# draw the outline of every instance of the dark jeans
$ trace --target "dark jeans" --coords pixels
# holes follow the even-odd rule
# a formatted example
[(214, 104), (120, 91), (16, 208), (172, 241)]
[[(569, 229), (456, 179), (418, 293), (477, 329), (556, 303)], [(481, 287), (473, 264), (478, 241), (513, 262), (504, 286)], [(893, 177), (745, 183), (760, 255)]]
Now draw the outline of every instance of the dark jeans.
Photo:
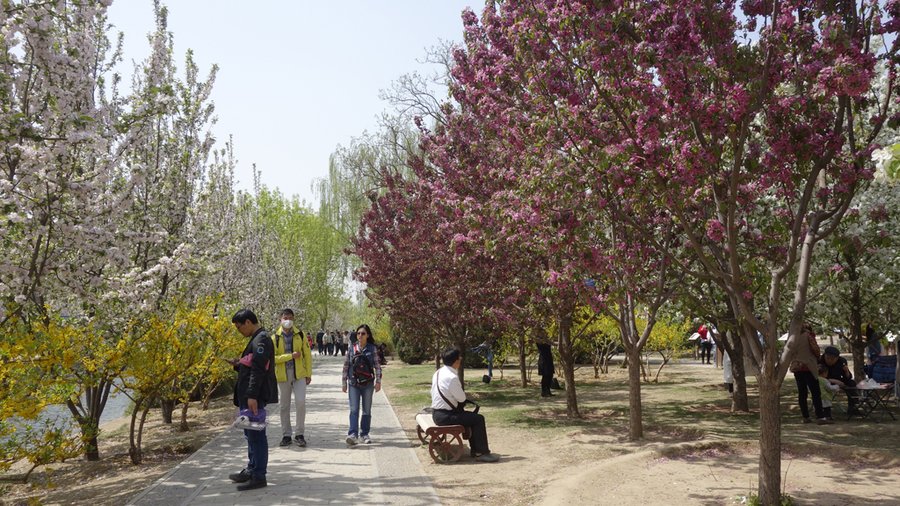
[(486, 431), (485, 419), (482, 415), (469, 412), (457, 412), (446, 410), (433, 410), (432, 417), (435, 423), (440, 426), (451, 425), (460, 425), (471, 428), (471, 435), (469, 439), (469, 443), (473, 456), (481, 454), (486, 454), (490, 453)]
[[(268, 446), (266, 430), (254, 430), (244, 429), (245, 437), (248, 443), (248, 464), (246, 468), (253, 478), (258, 479), (265, 479), (267, 470), (268, 456)], [(260, 403), (260, 408), (264, 407), (264, 403)]]
[(711, 363), (711, 357), (712, 343), (701, 343), (701, 363), (707, 363), (707, 364)]
[(809, 418), (809, 411), (807, 401), (808, 393), (812, 393), (812, 400), (816, 418), (819, 419), (825, 417), (821, 400), (821, 393), (818, 380), (812, 372), (808, 371), (794, 372), (795, 380), (798, 387), (798, 400), (803, 418)]
[(845, 386), (852, 389), (847, 391), (848, 405), (848, 410), (852, 412), (856, 411), (858, 408), (857, 404), (859, 400), (859, 391), (855, 389), (857, 384), (856, 380), (850, 379), (844, 382)]

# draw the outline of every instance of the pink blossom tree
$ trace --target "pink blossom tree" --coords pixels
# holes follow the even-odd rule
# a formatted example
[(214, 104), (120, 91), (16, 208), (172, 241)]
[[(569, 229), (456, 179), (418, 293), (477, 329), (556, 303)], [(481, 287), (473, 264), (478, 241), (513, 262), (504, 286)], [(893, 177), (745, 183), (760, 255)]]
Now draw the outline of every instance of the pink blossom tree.
[[(658, 233), (643, 236), (680, 271), (715, 284), (729, 300), (740, 323), (742, 343), (759, 369), (761, 434), (760, 441), (759, 495), (764, 504), (778, 503), (780, 492), (780, 408), (778, 394), (789, 364), (804, 341), (798, 338), (805, 316), (814, 247), (838, 226), (860, 181), (871, 176), (870, 156), (882, 126), (895, 112), (896, 37), (888, 37), (900, 28), (900, 4), (797, 1), (745, 1), (738, 9), (733, 1), (701, 2), (580, 2), (549, 1), (494, 3), (485, 10), (480, 29), (474, 15), (464, 16), (468, 35), (493, 49), (493, 58), (479, 56), (470, 70), (477, 78), (494, 80), (493, 94), (518, 93), (530, 96), (536, 126), (549, 115), (558, 127), (547, 132), (566, 135), (570, 152), (594, 147), (607, 157), (587, 156), (598, 163), (597, 175), (628, 203), (668, 210), (691, 257), (668, 253)], [(654, 231), (658, 224), (639, 213), (618, 215), (635, 230)], [(777, 348), (778, 322), (789, 321), (789, 339), (783, 353)], [(870, 94), (874, 75), (885, 72), (885, 91)], [(584, 190), (574, 185), (560, 189), (571, 196)]]
[[(574, 345), (583, 330), (573, 328), (573, 315), (580, 300), (617, 321), (629, 359), (630, 411), (629, 433), (634, 440), (643, 436), (640, 393), (640, 353), (652, 331), (658, 311), (674, 291), (670, 256), (679, 256), (674, 224), (667, 211), (642, 198), (629, 175), (614, 169), (615, 158), (604, 150), (610, 137), (598, 130), (596, 137), (582, 142), (583, 126), (571, 117), (571, 105), (558, 99), (559, 74), (542, 74), (540, 66), (547, 62), (549, 50), (534, 38), (519, 46), (515, 33), (522, 28), (514, 17), (504, 17), (487, 8), (482, 25), (471, 12), (464, 15), (466, 30), (465, 48), (456, 51), (450, 86), (455, 105), (446, 105), (448, 118), (440, 128), (427, 133), (424, 147), (438, 177), (426, 177), (457, 210), (473, 231), (462, 240), (509, 259), (507, 244), (527, 244), (527, 250), (518, 255), (518, 270), (532, 272), (529, 282), (517, 277), (521, 297), (556, 321), (557, 341), (567, 386), (567, 411), (570, 416), (579, 416), (574, 386)], [(648, 324), (637, 327), (640, 314)]]
[(359, 235), (353, 242), (352, 253), (358, 256), (362, 265), (356, 272), (356, 278), (367, 285), (366, 293), (376, 306), (384, 310), (405, 329), (441, 345), (454, 344), (464, 352), (481, 338), (477, 331), (501, 320), (495, 310), (499, 305), (498, 297), (509, 288), (498, 284), (494, 273), (496, 264), (489, 255), (467, 256), (464, 261), (458, 254), (460, 226), (442, 216), (442, 208), (438, 206), (430, 189), (415, 181), (387, 179), (387, 192), (375, 199), (371, 209), (364, 215)]

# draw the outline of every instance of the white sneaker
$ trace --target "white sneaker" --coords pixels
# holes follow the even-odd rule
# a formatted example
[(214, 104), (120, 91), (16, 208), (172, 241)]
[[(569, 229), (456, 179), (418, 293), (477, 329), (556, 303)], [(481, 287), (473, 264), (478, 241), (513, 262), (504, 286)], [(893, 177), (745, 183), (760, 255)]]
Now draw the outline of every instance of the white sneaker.
[(369, 436), (367, 435), (363, 436), (362, 435), (361, 442), (364, 444), (370, 444), (371, 442), (371, 440)]
[(357, 444), (358, 442), (356, 437), (352, 435), (348, 435), (346, 439), (346, 442), (348, 446), (353, 446)]

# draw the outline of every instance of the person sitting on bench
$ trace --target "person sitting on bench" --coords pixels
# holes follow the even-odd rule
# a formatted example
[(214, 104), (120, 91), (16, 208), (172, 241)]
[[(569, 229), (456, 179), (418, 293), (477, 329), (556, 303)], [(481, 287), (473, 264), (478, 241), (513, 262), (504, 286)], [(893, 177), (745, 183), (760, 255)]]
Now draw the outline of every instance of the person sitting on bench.
[(440, 426), (453, 425), (461, 425), (471, 430), (469, 441), (472, 457), (481, 462), (495, 462), (499, 461), (499, 456), (490, 452), (486, 430), (485, 420), (483, 416), (477, 413), (464, 411), (466, 396), (459, 379), (458, 372), (462, 360), (460, 349), (452, 348), (445, 351), (442, 355), (444, 366), (436, 371), (433, 376), (431, 389), (432, 405), (432, 417), (436, 425)]
[(845, 388), (851, 389), (847, 392), (848, 401), (848, 415), (854, 415), (859, 414), (858, 405), (858, 392), (855, 390), (857, 382), (852, 378), (852, 374), (849, 369), (847, 360), (840, 355), (839, 349), (833, 346), (828, 346), (825, 349), (819, 363), (827, 368), (827, 380), (838, 380), (831, 383), (841, 384)]

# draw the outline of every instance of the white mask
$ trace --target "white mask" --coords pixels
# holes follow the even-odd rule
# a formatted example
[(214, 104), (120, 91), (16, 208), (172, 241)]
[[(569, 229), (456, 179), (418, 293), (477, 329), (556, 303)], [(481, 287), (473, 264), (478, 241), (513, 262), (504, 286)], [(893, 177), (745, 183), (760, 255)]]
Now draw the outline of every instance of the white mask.
[(283, 329), (288, 329), (292, 328), (293, 322), (293, 321), (288, 319), (284, 319), (281, 323)]

